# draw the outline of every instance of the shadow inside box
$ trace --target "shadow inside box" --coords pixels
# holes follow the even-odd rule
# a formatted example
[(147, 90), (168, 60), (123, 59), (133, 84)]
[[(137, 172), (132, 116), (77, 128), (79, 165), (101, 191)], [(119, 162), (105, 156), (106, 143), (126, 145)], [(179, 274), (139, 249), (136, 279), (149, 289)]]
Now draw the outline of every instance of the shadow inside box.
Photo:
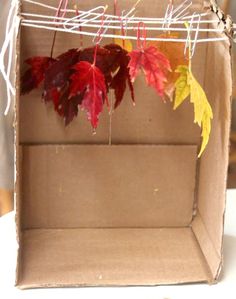
[(230, 278), (231, 282), (232, 280), (232, 275), (236, 280), (236, 237), (231, 235), (225, 235), (224, 237), (223, 256), (223, 268), (222, 279), (226, 279)]
[(228, 175), (228, 179), (227, 186), (228, 184), (228, 189), (235, 189), (236, 187), (236, 164), (232, 164), (232, 162), (229, 166)]

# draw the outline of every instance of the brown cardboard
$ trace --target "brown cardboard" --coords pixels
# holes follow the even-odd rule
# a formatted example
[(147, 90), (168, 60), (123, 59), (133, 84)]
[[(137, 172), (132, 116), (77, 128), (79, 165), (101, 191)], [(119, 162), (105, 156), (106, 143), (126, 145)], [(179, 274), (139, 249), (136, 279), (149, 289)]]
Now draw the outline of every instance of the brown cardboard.
[[(206, 234), (208, 234), (210, 245), (214, 247), (214, 251), (212, 250), (206, 254), (211, 260), (215, 255), (215, 262), (209, 262), (210, 267), (214, 277), (218, 276), (221, 266), (222, 246), (223, 224), (225, 205), (224, 199), (227, 186), (226, 182), (228, 165), (228, 159), (229, 137), (231, 118), (231, 101), (232, 87), (231, 64), (231, 59), (229, 51), (229, 44), (226, 42), (217, 45), (217, 47), (212, 44), (208, 45), (207, 65), (205, 81), (205, 87), (212, 102), (214, 113), (213, 128), (211, 138), (206, 152), (203, 156), (200, 162), (199, 173), (198, 198), (198, 217), (200, 218)], [(196, 235), (200, 243), (204, 248), (206, 244), (202, 244), (200, 235), (196, 232)], [(194, 229), (198, 227), (197, 221), (192, 224)], [(225, 78), (223, 83), (221, 77)], [(221, 59), (219, 63), (219, 56)], [(213, 72), (214, 76), (211, 75)]]
[(188, 226), (192, 219), (192, 213), (194, 198), (196, 163), (197, 150), (196, 146), (123, 145), (83, 145), (47, 146), (23, 146), (23, 163), (22, 168), (24, 185), (22, 187), (23, 207), (23, 214), (22, 224), (24, 229), (40, 228), (105, 227), (142, 227), (146, 228), (163, 227), (177, 227)]
[[(18, 269), (16, 285), (21, 288), (70, 286), (145, 285), (173, 284), (195, 282), (212, 282), (217, 280), (222, 266), (222, 242), (229, 141), (231, 81), (230, 43), (228, 41), (198, 45), (193, 63), (194, 72), (206, 91), (213, 108), (214, 118), (210, 143), (201, 159), (196, 159), (200, 141), (200, 131), (193, 123), (193, 107), (187, 102), (177, 111), (173, 113), (172, 103), (163, 103), (145, 83), (143, 78), (139, 78), (135, 84), (137, 106), (133, 108), (128, 92), (121, 106), (112, 117), (112, 145), (108, 145), (109, 135), (109, 120), (106, 111), (102, 114), (100, 125), (96, 135), (92, 136), (90, 125), (82, 113), (67, 129), (51, 108), (46, 106), (40, 101), (40, 90), (17, 99), (16, 154), (17, 180), (16, 184), (17, 220), (19, 243)], [(20, 37), (21, 52), (21, 63), (27, 57), (35, 55), (47, 55), (50, 51), (52, 33), (41, 30), (23, 28)], [(149, 16), (164, 16), (165, 6), (162, 1), (145, 0), (140, 2), (142, 15)], [(58, 34), (55, 50), (55, 55), (78, 45), (73, 35)], [(98, 0), (83, 1), (81, 9), (86, 9), (102, 3)], [(203, 1), (195, 0), (192, 11), (201, 9)], [(122, 0), (120, 5), (124, 8), (130, 7), (131, 1)], [(31, 4), (24, 4), (22, 9), (33, 12)], [(56, 1), (48, 0), (48, 4), (55, 5)], [(89, 44), (89, 39), (85, 39), (85, 43)], [(37, 13), (45, 11), (40, 8)], [(106, 4), (114, 3), (110, 0)]]
[(188, 281), (203, 282), (211, 280), (211, 275), (194, 235), (190, 228), (157, 228), (153, 229), (145, 228), (141, 229), (129, 228), (104, 229), (37, 229), (25, 230), (23, 236), (23, 271), (19, 281), (19, 286), (26, 288), (38, 287), (73, 286), (143, 285), (170, 284), (184, 283)]

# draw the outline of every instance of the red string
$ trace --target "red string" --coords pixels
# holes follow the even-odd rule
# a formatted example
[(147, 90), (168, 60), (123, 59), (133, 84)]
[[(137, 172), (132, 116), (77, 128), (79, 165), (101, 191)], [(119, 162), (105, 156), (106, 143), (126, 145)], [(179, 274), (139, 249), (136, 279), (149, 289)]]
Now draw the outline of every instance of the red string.
[(102, 15), (101, 22), (101, 26), (99, 30), (98, 35), (95, 40), (96, 45), (94, 55), (94, 60), (93, 65), (96, 65), (97, 52), (99, 43), (104, 29), (103, 30), (104, 22), (104, 17), (106, 9), (104, 9), (104, 11)]
[(143, 22), (139, 22), (137, 30), (137, 47), (140, 49), (144, 49), (146, 47), (146, 43), (147, 33), (145, 24)]
[[(82, 49), (83, 45), (83, 36), (84, 35), (80, 34), (80, 46)], [(80, 14), (78, 9), (76, 5), (76, 16), (79, 16)], [(82, 27), (80, 25), (79, 27), (79, 31), (81, 32), (82, 31)], [(81, 23), (80, 21), (79, 24)]]
[[(121, 16), (120, 9), (119, 11), (117, 0), (114, 0), (114, 6), (115, 16), (118, 16), (121, 26), (121, 33), (123, 37), (125, 35), (125, 31), (123, 23)], [(123, 44), (123, 48), (125, 48), (125, 39), (123, 39), (122, 42)]]

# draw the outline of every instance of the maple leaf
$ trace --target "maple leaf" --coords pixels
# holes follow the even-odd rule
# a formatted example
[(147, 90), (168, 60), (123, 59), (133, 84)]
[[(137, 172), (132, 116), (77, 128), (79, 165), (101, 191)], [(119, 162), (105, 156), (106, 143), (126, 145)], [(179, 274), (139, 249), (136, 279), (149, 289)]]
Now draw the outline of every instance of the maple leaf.
[(198, 157), (200, 157), (204, 151), (208, 143), (211, 130), (211, 121), (213, 118), (213, 114), (212, 110), (205, 93), (201, 86), (195, 78), (190, 68), (184, 65), (180, 65), (176, 70), (180, 75), (175, 84), (176, 90), (175, 98), (174, 109), (176, 109), (186, 100), (189, 95), (190, 97), (190, 101), (194, 106), (194, 123), (197, 123), (202, 130), (202, 143), (200, 151)]
[(83, 97), (83, 93), (73, 97), (69, 97), (69, 86), (65, 86), (60, 92), (56, 89), (52, 89), (52, 94), (55, 111), (56, 110), (60, 116), (64, 118), (65, 124), (66, 126), (70, 124), (74, 118), (78, 115), (79, 107), (79, 105), (81, 105)]
[[(149, 44), (158, 48), (158, 50), (165, 54), (165, 55), (168, 59), (170, 63), (171, 70), (175, 70), (179, 65), (188, 65), (188, 60), (184, 54), (185, 44), (181, 42), (161, 41), (151, 41), (153, 42), (149, 42)], [(179, 76), (179, 74), (174, 71), (172, 71), (167, 73), (167, 81), (165, 84), (165, 91), (164, 91), (167, 97), (172, 101), (173, 99), (175, 88), (175, 83)], [(159, 35), (158, 38), (173, 39), (178, 39), (179, 37), (179, 33), (168, 33), (170, 32)]]
[(78, 96), (69, 99), (70, 81), (70, 77), (73, 72), (72, 68), (74, 64), (78, 62), (80, 53), (77, 49), (72, 49), (68, 51), (57, 57), (57, 60), (46, 70), (45, 76), (43, 98), (46, 102), (51, 101), (53, 102), (55, 111), (65, 120), (65, 125), (67, 125), (72, 121), (74, 117), (78, 115), (78, 106), (81, 102), (82, 99)]
[(45, 77), (45, 72), (55, 61), (56, 60), (50, 57), (32, 57), (24, 61), (24, 62), (31, 66), (30, 67), (23, 75), (21, 78), (21, 94), (25, 94), (28, 93), (34, 89), (39, 87), (40, 83), (41, 84)]
[(113, 63), (111, 70), (114, 74), (109, 87), (115, 90), (115, 96), (116, 100), (114, 106), (116, 108), (119, 106), (123, 99), (127, 84), (128, 84), (130, 90), (132, 102), (135, 103), (134, 91), (133, 84), (131, 81), (131, 77), (130, 77), (128, 65), (129, 65), (130, 58), (127, 51), (119, 46), (115, 44), (111, 44), (104, 47), (110, 51), (110, 55), (112, 58), (111, 60)]
[(167, 81), (167, 72), (171, 70), (169, 61), (165, 55), (159, 51), (156, 47), (152, 46), (148, 46), (138, 50), (134, 50), (128, 54), (131, 58), (128, 66), (131, 79), (132, 83), (135, 80), (141, 69), (142, 69), (145, 75), (147, 84), (155, 89), (160, 96), (164, 95), (165, 82)]
[(99, 115), (102, 111), (105, 100), (108, 104), (107, 95), (107, 90), (105, 82), (105, 78), (101, 70), (93, 64), (86, 61), (81, 61), (74, 66), (75, 72), (71, 77), (70, 97), (77, 96), (83, 93), (83, 97), (81, 107), (87, 111), (88, 119), (90, 121), (93, 128), (96, 129), (98, 124)]
[[(108, 49), (99, 46), (97, 47), (96, 56), (96, 67), (98, 67), (102, 72), (104, 74), (107, 88), (108, 88), (110, 83), (111, 83), (112, 77), (111, 72), (112, 74), (113, 67), (114, 69), (113, 65), (115, 62), (113, 57), (113, 60)], [(88, 48), (81, 50), (80, 57), (79, 61), (86, 61), (92, 64), (94, 60), (94, 57), (96, 46)]]
[(80, 53), (77, 49), (71, 49), (57, 57), (56, 61), (48, 68), (45, 74), (44, 89), (43, 97), (45, 101), (54, 101), (53, 95), (54, 96), (56, 94), (54, 90), (56, 89), (59, 92), (64, 89), (68, 82), (72, 73), (73, 73), (72, 67), (78, 62)]
[(176, 91), (175, 89), (175, 94), (174, 109), (177, 109), (182, 103), (190, 94), (189, 74), (189, 67), (184, 65), (179, 65), (175, 71), (179, 76), (175, 83)]
[[(107, 90), (110, 88), (115, 90), (115, 95), (116, 99), (115, 104), (115, 108), (120, 104), (123, 98), (126, 88), (127, 82), (131, 93), (131, 97), (134, 103), (134, 92), (133, 85), (131, 81), (129, 73), (128, 64), (130, 59), (127, 51), (122, 48), (118, 45), (114, 44), (109, 44), (102, 47), (98, 47), (97, 51), (96, 60), (96, 66), (101, 70), (105, 77), (105, 79)], [(94, 57), (95, 47), (90, 47), (92, 48), (87, 48), (81, 51), (80, 56), (80, 61), (85, 61), (93, 63)]]

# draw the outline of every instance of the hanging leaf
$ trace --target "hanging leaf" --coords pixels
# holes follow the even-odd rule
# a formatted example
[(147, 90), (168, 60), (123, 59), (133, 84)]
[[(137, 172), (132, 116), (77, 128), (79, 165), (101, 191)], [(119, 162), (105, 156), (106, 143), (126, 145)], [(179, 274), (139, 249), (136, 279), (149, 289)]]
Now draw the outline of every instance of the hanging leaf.
[(132, 83), (135, 80), (141, 69), (142, 69), (145, 75), (147, 84), (155, 89), (160, 96), (164, 96), (165, 83), (167, 82), (167, 73), (171, 70), (169, 61), (165, 55), (159, 51), (156, 47), (152, 46), (148, 46), (141, 49), (135, 50), (128, 54), (131, 58), (128, 66), (131, 79)]
[[(104, 74), (107, 90), (110, 88), (115, 90), (115, 95), (116, 99), (115, 104), (115, 109), (121, 103), (126, 89), (127, 83), (131, 93), (131, 97), (134, 103), (134, 92), (133, 85), (130, 78), (128, 66), (130, 59), (126, 50), (125, 50), (118, 45), (114, 44), (109, 44), (102, 47), (98, 47), (97, 51), (96, 60), (96, 65), (102, 72)], [(92, 63), (94, 58), (95, 47), (85, 49), (80, 52), (80, 61), (86, 61)]]
[(79, 107), (79, 105), (81, 105), (83, 97), (83, 94), (79, 94), (79, 95), (69, 98), (69, 87), (65, 86), (60, 92), (56, 89), (53, 89), (53, 97), (54, 107), (60, 116), (64, 118), (65, 124), (66, 126), (70, 124), (74, 118), (78, 115)]
[(57, 57), (56, 62), (48, 68), (45, 74), (43, 98), (46, 102), (53, 101), (55, 111), (65, 120), (65, 125), (68, 125), (78, 113), (78, 106), (81, 102), (80, 97), (77, 97), (69, 99), (69, 95), (70, 77), (73, 72), (72, 68), (74, 64), (78, 62), (80, 53), (77, 49), (72, 49), (68, 51)]
[(56, 94), (54, 90), (56, 89), (59, 93), (67, 87), (68, 87), (68, 83), (71, 75), (73, 71), (72, 67), (77, 63), (79, 59), (80, 53), (77, 49), (71, 49), (56, 58), (56, 62), (49, 67), (46, 72), (45, 75), (44, 88), (43, 97), (45, 101), (53, 101), (54, 103), (54, 97), (52, 97)]
[(93, 128), (96, 129), (98, 124), (99, 115), (102, 111), (105, 100), (108, 104), (107, 95), (107, 90), (105, 82), (105, 78), (103, 74), (99, 68), (92, 64), (86, 61), (81, 61), (74, 66), (75, 72), (71, 77), (71, 83), (70, 94), (69, 98), (79, 96), (83, 93), (83, 97), (81, 107), (87, 111), (88, 119), (90, 121)]
[[(131, 52), (133, 50), (133, 46), (131, 41), (128, 39), (122, 39), (118, 37), (114, 38), (114, 43), (122, 48), (128, 52)], [(118, 36), (122, 36), (123, 34), (122, 35), (122, 30), (119, 30), (114, 33)]]
[[(113, 68), (117, 68), (113, 66), (116, 63), (115, 58), (110, 55), (110, 51), (107, 49), (99, 46), (97, 47), (96, 56), (96, 67), (98, 67), (102, 72), (104, 74), (107, 88), (108, 88), (111, 82), (112, 78), (112, 72)], [(86, 61), (92, 64), (94, 60), (95, 46), (87, 48), (81, 50), (80, 57), (80, 61)]]
[(55, 62), (55, 59), (48, 57), (33, 57), (26, 60), (25, 63), (29, 65), (30, 67), (23, 75), (21, 78), (21, 94), (24, 94), (28, 93), (34, 89), (39, 87), (40, 83), (41, 84), (45, 77), (45, 73), (48, 68)]
[[(165, 55), (168, 59), (169, 60), (172, 71), (167, 73), (167, 81), (165, 84), (165, 91), (164, 91), (167, 97), (172, 101), (173, 99), (175, 88), (175, 83), (178, 78), (179, 74), (173, 71), (180, 65), (187, 65), (188, 67), (188, 60), (184, 54), (185, 44), (181, 42), (161, 41), (154, 41), (149, 43), (149, 45), (155, 46), (161, 52), (165, 54)], [(159, 35), (158, 38), (173, 39), (178, 39), (179, 37), (179, 33), (168, 33), (170, 32)]]
[(128, 56), (128, 52), (119, 46), (115, 44), (111, 44), (104, 47), (110, 51), (110, 56), (113, 57), (112, 61), (114, 61), (113, 64), (112, 68), (111, 68), (113, 75), (111, 82), (109, 86), (110, 88), (114, 89), (115, 93), (115, 96), (116, 100), (114, 106), (116, 108), (119, 106), (123, 99), (126, 89), (128, 83), (128, 86), (131, 94), (131, 98), (134, 104), (135, 102), (133, 83), (131, 81), (131, 77), (130, 77), (128, 65), (129, 65), (130, 57)]
[(190, 94), (189, 74), (189, 67), (184, 65), (179, 65), (175, 71), (179, 76), (175, 84), (176, 90), (175, 89), (175, 94), (174, 109), (177, 109), (182, 103)]
[(213, 114), (212, 110), (205, 93), (201, 86), (195, 78), (190, 68), (184, 65), (180, 65), (175, 71), (180, 75), (175, 84), (176, 90), (175, 98), (174, 109), (176, 109), (186, 100), (189, 95), (190, 97), (190, 101), (194, 106), (194, 123), (197, 123), (202, 130), (202, 143), (201, 148), (199, 153), (199, 157), (201, 156), (205, 149), (208, 143), (211, 130), (211, 121), (213, 118)]

